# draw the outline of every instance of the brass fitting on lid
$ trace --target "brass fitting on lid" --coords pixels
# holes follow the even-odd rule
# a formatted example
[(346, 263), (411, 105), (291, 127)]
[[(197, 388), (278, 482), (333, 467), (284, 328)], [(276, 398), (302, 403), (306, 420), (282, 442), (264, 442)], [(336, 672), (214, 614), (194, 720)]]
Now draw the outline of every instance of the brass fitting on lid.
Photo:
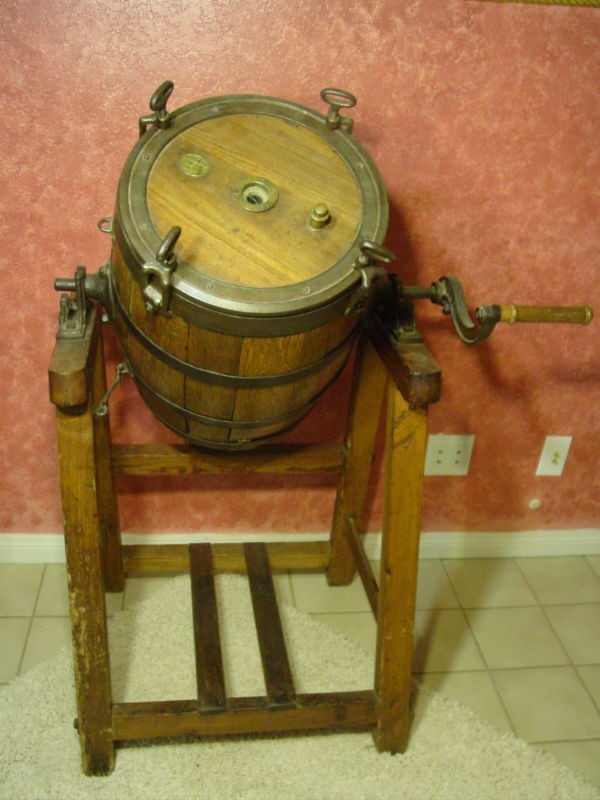
[(331, 221), (331, 215), (327, 206), (323, 203), (318, 203), (311, 211), (308, 222), (309, 227), (314, 230), (318, 230), (328, 225)]

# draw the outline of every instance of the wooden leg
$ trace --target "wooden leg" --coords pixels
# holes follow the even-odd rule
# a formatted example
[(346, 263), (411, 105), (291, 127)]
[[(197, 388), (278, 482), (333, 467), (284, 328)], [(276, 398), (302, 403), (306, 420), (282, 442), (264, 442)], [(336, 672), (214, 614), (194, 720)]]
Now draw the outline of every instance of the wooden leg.
[(385, 491), (378, 615), (378, 631), (376, 659), (375, 691), (378, 698), (378, 721), (373, 733), (378, 751), (404, 752), (407, 745), (411, 719), (410, 698), (411, 672), (423, 478), (427, 430), (427, 409), (410, 407), (394, 385), (390, 383), (388, 401), (385, 474)]
[(358, 530), (364, 531), (363, 516), (369, 477), (371, 470), (375, 443), (387, 379), (386, 371), (371, 343), (365, 338), (360, 342), (357, 353), (350, 404), (346, 440), (346, 461), (338, 484), (331, 535), (331, 554), (327, 577), (330, 585), (342, 585), (350, 583), (355, 573), (355, 563), (348, 540), (347, 529), (349, 519), (353, 518)]
[(111, 716), (112, 709), (101, 540), (98, 513), (98, 501), (95, 462), (94, 424), (91, 399), (82, 413), (69, 414), (57, 407), (57, 429), (67, 565), (78, 715), (78, 724), (81, 747), (83, 772), (88, 775), (109, 774), (114, 767), (114, 744), (112, 739)]
[[(111, 464), (109, 418), (107, 414), (100, 417), (94, 417), (94, 442), (97, 479), (99, 523), (103, 550), (103, 563), (105, 590), (111, 592), (119, 592), (124, 590), (124, 575), (122, 559), (120, 528), (117, 501)], [(100, 340), (97, 347), (93, 367), (92, 400), (92, 408), (96, 408), (106, 391), (106, 379), (102, 344)]]

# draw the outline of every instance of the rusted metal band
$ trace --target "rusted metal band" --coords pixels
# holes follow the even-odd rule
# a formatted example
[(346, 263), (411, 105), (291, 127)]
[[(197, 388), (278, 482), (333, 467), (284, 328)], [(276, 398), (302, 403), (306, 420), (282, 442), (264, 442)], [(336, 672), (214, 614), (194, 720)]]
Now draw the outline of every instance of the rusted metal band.
[(359, 325), (355, 326), (351, 332), (342, 342), (320, 359), (295, 370), (277, 375), (257, 376), (244, 376), (227, 374), (205, 369), (178, 358), (164, 349), (140, 329), (125, 311), (117, 291), (113, 285), (113, 297), (115, 309), (121, 317), (127, 328), (147, 351), (169, 366), (186, 375), (197, 379), (205, 383), (228, 388), (251, 389), (269, 388), (299, 381), (316, 373), (335, 361), (345, 350), (350, 351), (352, 344), (358, 333)]
[[(269, 434), (260, 437), (246, 438), (230, 441), (225, 441), (206, 439), (191, 433), (187, 430), (183, 430), (165, 417), (156, 406), (151, 403), (151, 398), (143, 393), (140, 388), (140, 393), (148, 404), (156, 418), (167, 428), (191, 443), (205, 448), (223, 451), (232, 451), (249, 450), (259, 446), (283, 435), (294, 428), (303, 416), (310, 411), (314, 403), (310, 404), (308, 408), (304, 407), (298, 411), (290, 419), (289, 424), (285, 425)], [(228, 427), (232, 428), (232, 434), (235, 434), (235, 421), (229, 421)], [(319, 394), (315, 400), (315, 404), (321, 395)], [(191, 412), (186, 412), (189, 416)]]
[[(160, 404), (177, 413), (188, 420), (214, 427), (248, 430), (283, 425), (289, 420), (304, 416), (318, 401), (329, 386), (329, 383), (310, 400), (301, 406), (293, 409), (284, 414), (268, 418), (248, 420), (239, 420), (227, 419), (209, 416), (189, 409), (163, 396), (155, 390), (133, 370), (130, 364), (128, 364), (129, 370), (137, 384), (140, 392), (155, 410), (152, 400), (157, 400)], [(335, 376), (339, 375), (341, 368)]]
[[(359, 283), (359, 275), (357, 272), (355, 283), (350, 288), (340, 292), (333, 300), (321, 306), (283, 315), (262, 315), (242, 314), (201, 303), (182, 293), (174, 286), (171, 291), (170, 310), (188, 323), (217, 333), (264, 338), (302, 333), (322, 326), (336, 318), (345, 314)], [(143, 269), (117, 218), (114, 219), (114, 237), (125, 266), (131, 273), (141, 294), (144, 286), (144, 276)], [(111, 291), (115, 293), (114, 280), (111, 275)]]
[(167, 419), (152, 405), (152, 412), (155, 416), (164, 426), (192, 444), (212, 450), (225, 451), (241, 451), (254, 449), (262, 445), (280, 437), (295, 428), (301, 418), (294, 418), (289, 425), (284, 427), (265, 436), (249, 439), (242, 439), (235, 441), (222, 441), (206, 439), (190, 433), (189, 431), (183, 431)]

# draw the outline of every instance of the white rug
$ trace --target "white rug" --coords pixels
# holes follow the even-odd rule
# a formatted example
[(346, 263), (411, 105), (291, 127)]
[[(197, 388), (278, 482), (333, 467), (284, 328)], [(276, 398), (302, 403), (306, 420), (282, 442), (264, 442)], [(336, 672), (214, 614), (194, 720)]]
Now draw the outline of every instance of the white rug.
[[(460, 704), (422, 689), (419, 694), (410, 745), (405, 755), (376, 754), (369, 732), (267, 739), (217, 740), (118, 749), (115, 773), (107, 778), (87, 778), (81, 775), (78, 739), (73, 729), (75, 706), (70, 653), (65, 652), (17, 679), (0, 693), (0, 799), (5, 800), (85, 800), (89, 797), (110, 800), (272, 800), (544, 800), (590, 800), (600, 798), (600, 791), (545, 754), (509, 734), (493, 728)], [(192, 699), (195, 695), (189, 580), (184, 576), (171, 581), (146, 602), (117, 616), (111, 623), (114, 700)], [(298, 692), (371, 688), (373, 664), (360, 647), (294, 609), (284, 606), (281, 611)], [(247, 583), (241, 578), (226, 576), (219, 579), (219, 603), (222, 613), (229, 694), (264, 694)]]

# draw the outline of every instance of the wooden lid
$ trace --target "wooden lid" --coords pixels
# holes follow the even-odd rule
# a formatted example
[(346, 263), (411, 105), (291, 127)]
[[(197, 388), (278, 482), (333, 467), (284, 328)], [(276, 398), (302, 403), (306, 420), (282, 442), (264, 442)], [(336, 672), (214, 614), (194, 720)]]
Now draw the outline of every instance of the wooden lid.
[[(362, 213), (361, 194), (355, 178), (340, 156), (319, 136), (309, 129), (276, 117), (258, 114), (231, 114), (204, 121), (185, 130), (163, 149), (152, 168), (147, 187), (148, 209), (161, 238), (176, 224), (182, 229), (177, 249), (177, 256), (206, 276), (237, 285), (255, 287), (287, 286), (311, 279), (336, 263), (349, 249), (357, 233)], [(312, 211), (324, 204), (331, 218), (318, 228), (316, 219), (309, 223)]]
[(155, 257), (161, 241), (175, 226), (182, 230), (173, 249), (177, 265), (171, 276), (172, 307), (191, 317), (195, 308), (229, 314), (278, 316), (299, 313), (328, 304), (362, 280), (356, 266), (362, 240), (382, 241), (387, 227), (387, 200), (381, 178), (369, 156), (347, 131), (328, 129), (324, 116), (288, 101), (252, 95), (231, 95), (200, 101), (173, 112), (167, 128), (147, 131), (130, 154), (121, 178), (116, 211), (118, 233), (131, 256), (127, 261), (141, 283), (146, 280), (141, 266)]

